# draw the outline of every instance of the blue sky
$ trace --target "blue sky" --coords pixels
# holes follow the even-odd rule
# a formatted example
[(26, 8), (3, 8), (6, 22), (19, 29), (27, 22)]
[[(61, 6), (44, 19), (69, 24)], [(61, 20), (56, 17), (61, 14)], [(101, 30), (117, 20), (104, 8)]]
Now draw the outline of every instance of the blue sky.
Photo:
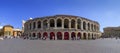
[(120, 26), (120, 15), (119, 17), (120, 13), (120, 0), (0, 0), (0, 26), (2, 26), (8, 24), (13, 25), (15, 29), (16, 28), (21, 28), (22, 24), (22, 20), (28, 20), (31, 16), (32, 18), (36, 17), (51, 16), (51, 15), (62, 14), (73, 15), (85, 17), (92, 20), (98, 21), (100, 24), (100, 31), (104, 31), (103, 30), (104, 27), (113, 26)]

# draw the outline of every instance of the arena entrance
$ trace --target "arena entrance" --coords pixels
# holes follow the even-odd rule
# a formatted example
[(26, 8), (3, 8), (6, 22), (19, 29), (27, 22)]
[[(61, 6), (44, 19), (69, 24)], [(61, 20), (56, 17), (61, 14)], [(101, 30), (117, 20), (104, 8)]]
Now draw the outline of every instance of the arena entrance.
[(77, 40), (80, 40), (81, 39), (81, 35), (80, 31), (77, 35)]
[(69, 34), (70, 33), (66, 32), (64, 34), (64, 40), (69, 40)]
[(72, 32), (71, 34), (71, 38), (72, 40), (76, 40), (75, 32)]
[(44, 32), (43, 34), (43, 38), (41, 39), (46, 40), (48, 36), (47, 32)]
[(83, 39), (86, 39), (86, 33), (83, 34)]
[(39, 38), (37, 39), (41, 39), (41, 33), (38, 33), (37, 37)]
[(51, 32), (50, 35), (50, 40), (55, 40), (55, 36), (54, 32)]
[(62, 40), (62, 33), (61, 32), (57, 32), (57, 40)]
[(32, 36), (34, 39), (36, 36), (34, 32)]

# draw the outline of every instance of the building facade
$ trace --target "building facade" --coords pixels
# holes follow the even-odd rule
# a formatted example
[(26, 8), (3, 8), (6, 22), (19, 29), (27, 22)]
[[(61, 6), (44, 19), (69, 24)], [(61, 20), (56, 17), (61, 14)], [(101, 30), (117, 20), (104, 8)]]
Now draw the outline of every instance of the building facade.
[(10, 25), (7, 25), (3, 26), (3, 27), (0, 31), (0, 36), (20, 36), (22, 34), (22, 30), (18, 29), (14, 29), (14, 27)]
[(107, 27), (103, 29), (104, 31), (103, 36), (106, 37), (120, 37), (120, 27)]
[(40, 17), (32, 19), (26, 21), (24, 25), (24, 33), (26, 37), (33, 38), (45, 39), (56, 40), (74, 40), (78, 39), (76, 40), (83, 39), (89, 39), (98, 38), (102, 35), (101, 34), (99, 30), (100, 25), (99, 24), (98, 22), (87, 19), (82, 17), (69, 15), (57, 15), (53, 16)]

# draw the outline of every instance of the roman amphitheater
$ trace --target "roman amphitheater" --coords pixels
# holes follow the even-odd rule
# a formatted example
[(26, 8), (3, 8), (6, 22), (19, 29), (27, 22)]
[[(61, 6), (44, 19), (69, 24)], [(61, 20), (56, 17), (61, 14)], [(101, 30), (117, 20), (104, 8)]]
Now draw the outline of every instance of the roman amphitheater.
[(99, 30), (100, 25), (99, 24), (98, 22), (90, 20), (86, 18), (78, 16), (68, 15), (54, 15), (54, 16), (38, 17), (33, 19), (27, 20), (24, 24), (24, 31), (25, 37), (40, 39), (42, 39), (47, 40), (45, 39), (54, 40), (77, 40), (84, 39), (86, 40), (91, 39), (95, 39), (100, 37), (101, 35), (100, 31)]

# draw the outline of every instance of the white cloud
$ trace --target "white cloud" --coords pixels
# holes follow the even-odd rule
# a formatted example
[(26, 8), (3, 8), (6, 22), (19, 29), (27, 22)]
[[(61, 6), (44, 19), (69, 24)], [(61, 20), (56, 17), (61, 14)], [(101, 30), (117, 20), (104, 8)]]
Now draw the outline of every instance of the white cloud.
[(0, 29), (4, 28), (2, 27), (4, 26), (0, 26)]

